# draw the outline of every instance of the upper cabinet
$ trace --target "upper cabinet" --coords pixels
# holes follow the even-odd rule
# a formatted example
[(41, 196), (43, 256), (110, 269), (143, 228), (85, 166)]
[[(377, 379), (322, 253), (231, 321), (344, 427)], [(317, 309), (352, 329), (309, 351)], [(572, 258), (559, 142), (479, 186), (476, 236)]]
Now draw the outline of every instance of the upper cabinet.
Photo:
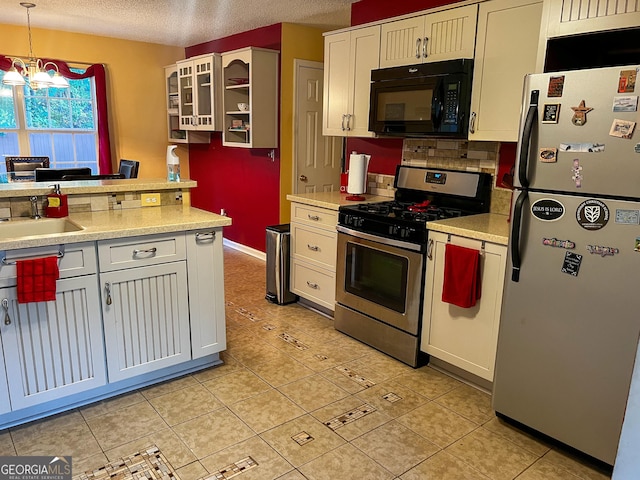
[(477, 5), (470, 5), (406, 19), (384, 23), (381, 27), (380, 62), (380, 68), (446, 60), (460, 58), (473, 58), (476, 31)]
[(180, 126), (178, 68), (176, 64), (165, 67), (165, 86), (166, 98), (168, 139), (169, 143), (208, 143), (211, 135), (207, 132), (187, 131)]
[(223, 104), (224, 115), (223, 128), (223, 146), (254, 148), (278, 148), (278, 51), (252, 47), (222, 53)]
[(379, 67), (380, 26), (369, 27), (325, 35), (323, 113), (323, 134), (330, 136), (345, 136), (374, 137), (373, 133), (368, 131), (371, 71)]
[(179, 125), (180, 129), (188, 131), (213, 131), (221, 129), (221, 111), (218, 105), (220, 101), (220, 90), (219, 83), (221, 58), (219, 54), (206, 54), (177, 62), (178, 76), (178, 95)]
[(524, 75), (536, 72), (536, 61), (542, 6), (542, 0), (492, 0), (479, 5), (479, 10), (472, 92), (469, 140), (500, 141), (517, 142)]
[(588, 2), (577, 0), (545, 0), (546, 20), (545, 37), (553, 37), (627, 28), (637, 28), (640, 24), (640, 2), (625, 0), (592, 0)]

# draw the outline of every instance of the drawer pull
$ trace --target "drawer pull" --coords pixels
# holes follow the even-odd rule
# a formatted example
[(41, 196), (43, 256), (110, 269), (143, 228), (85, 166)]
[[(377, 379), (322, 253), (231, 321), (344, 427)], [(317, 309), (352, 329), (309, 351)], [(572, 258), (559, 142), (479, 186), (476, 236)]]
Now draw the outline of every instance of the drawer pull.
[(311, 281), (306, 281), (307, 285), (311, 288), (314, 289), (318, 289), (319, 287), (320, 286), (316, 283), (310, 282)]
[(317, 215), (314, 215), (308, 214), (308, 218), (313, 221), (319, 221), (320, 219), (321, 218)]
[(320, 250), (319, 246), (315, 245), (307, 244), (308, 249), (316, 252)]
[(199, 232), (195, 234), (196, 243), (197, 242), (214, 241), (216, 233), (213, 231), (211, 232)]
[(1, 302), (2, 308), (3, 308), (5, 312), (5, 316), (4, 321), (5, 325), (10, 325), (11, 323), (11, 319), (9, 313), (9, 303), (7, 298), (3, 298)]
[(146, 249), (137, 249), (133, 250), (133, 256), (135, 257), (141, 254), (149, 254), (149, 256), (155, 256), (157, 251), (157, 247), (152, 247), (154, 248)]
[(111, 286), (109, 282), (105, 282), (105, 291), (106, 299), (105, 301), (106, 305), (111, 305), (112, 303), (111, 290)]

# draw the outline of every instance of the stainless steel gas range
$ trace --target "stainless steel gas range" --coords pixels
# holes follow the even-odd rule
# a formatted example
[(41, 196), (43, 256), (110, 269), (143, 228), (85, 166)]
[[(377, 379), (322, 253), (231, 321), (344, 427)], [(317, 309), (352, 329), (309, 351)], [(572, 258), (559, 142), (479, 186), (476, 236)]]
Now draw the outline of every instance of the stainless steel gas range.
[(394, 182), (396, 193), (393, 201), (345, 206), (340, 207), (338, 222), (338, 250), (337, 254), (335, 328), (413, 367), (419, 366), (423, 361), (419, 348), (425, 279), (425, 257), (427, 246), (426, 222), (435, 220), (488, 212), (490, 207), (491, 175), (486, 173), (443, 170), (399, 165), (397, 169)]

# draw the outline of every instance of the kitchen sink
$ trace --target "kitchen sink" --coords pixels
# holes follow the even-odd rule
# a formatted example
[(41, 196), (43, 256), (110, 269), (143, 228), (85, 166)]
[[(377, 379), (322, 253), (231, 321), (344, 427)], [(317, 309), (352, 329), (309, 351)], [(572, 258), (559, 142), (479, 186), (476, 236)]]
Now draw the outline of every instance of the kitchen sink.
[(51, 219), (39, 219), (11, 220), (0, 223), (0, 239), (17, 238), (22, 237), (33, 236), (48, 235), (79, 231), (83, 230), (83, 227), (66, 218), (53, 218)]

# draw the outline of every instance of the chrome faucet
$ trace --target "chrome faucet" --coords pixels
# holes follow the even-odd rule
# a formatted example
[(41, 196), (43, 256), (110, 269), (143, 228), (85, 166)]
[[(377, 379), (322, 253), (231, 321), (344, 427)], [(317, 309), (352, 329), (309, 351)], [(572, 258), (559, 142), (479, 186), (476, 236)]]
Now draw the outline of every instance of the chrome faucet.
[(38, 210), (38, 197), (36, 196), (32, 196), (30, 197), (31, 207), (31, 218), (34, 219), (38, 219), (42, 218), (39, 213)]

